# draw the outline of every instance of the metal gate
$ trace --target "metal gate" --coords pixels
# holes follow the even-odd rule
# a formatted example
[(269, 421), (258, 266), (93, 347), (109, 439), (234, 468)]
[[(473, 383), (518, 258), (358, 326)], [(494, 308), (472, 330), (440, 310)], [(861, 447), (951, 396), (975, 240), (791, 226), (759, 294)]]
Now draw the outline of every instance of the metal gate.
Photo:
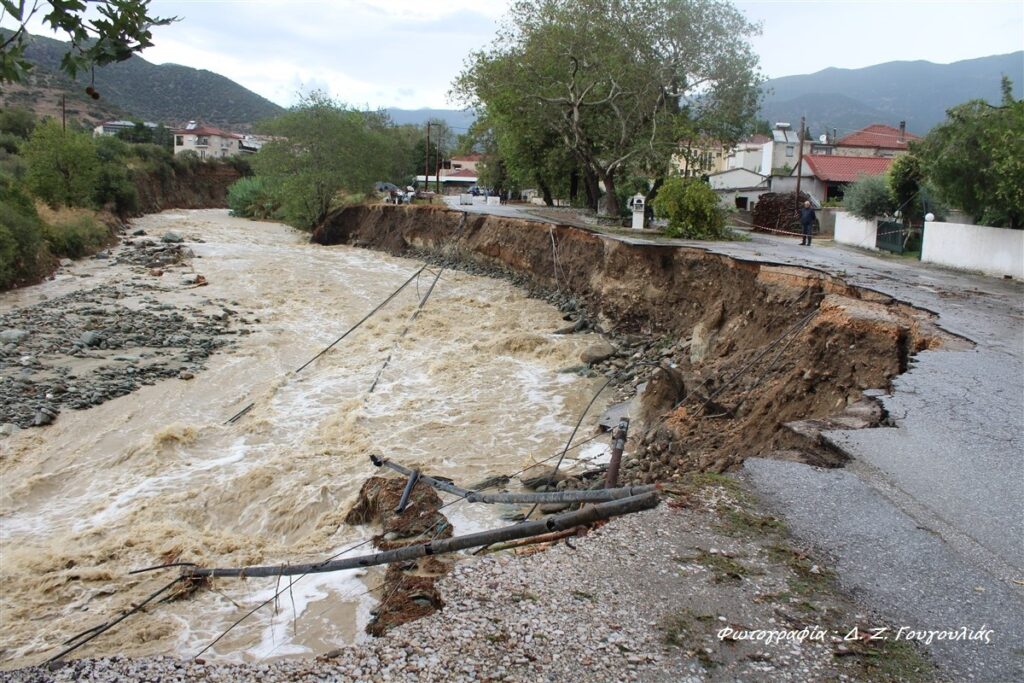
[(877, 220), (876, 241), (876, 248), (895, 253), (903, 253), (904, 249), (904, 243), (907, 232), (902, 223), (898, 222), (885, 221)]

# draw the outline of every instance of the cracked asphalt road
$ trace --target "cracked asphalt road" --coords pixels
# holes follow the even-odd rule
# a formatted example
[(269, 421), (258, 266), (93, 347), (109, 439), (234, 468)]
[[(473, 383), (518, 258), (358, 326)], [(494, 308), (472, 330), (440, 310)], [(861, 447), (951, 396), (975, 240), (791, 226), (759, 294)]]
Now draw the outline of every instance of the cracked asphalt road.
[[(624, 242), (692, 247), (751, 261), (814, 268), (937, 314), (939, 326), (976, 344), (972, 350), (928, 350), (913, 357), (909, 371), (894, 380), (891, 395), (881, 398), (898, 427), (827, 433), (826, 437), (853, 458), (844, 470), (823, 470), (791, 462), (748, 460), (744, 475), (798, 536), (834, 557), (841, 584), (874, 609), (915, 629), (993, 628), (992, 643), (935, 642), (928, 648), (946, 669), (963, 680), (999, 682), (1024, 679), (1024, 283), (956, 271), (894, 256), (865, 252), (818, 240), (810, 250), (790, 238), (752, 234), (748, 242), (715, 243), (659, 239), (615, 233), (605, 235)], [(548, 222), (514, 206), (473, 207), (473, 211)]]

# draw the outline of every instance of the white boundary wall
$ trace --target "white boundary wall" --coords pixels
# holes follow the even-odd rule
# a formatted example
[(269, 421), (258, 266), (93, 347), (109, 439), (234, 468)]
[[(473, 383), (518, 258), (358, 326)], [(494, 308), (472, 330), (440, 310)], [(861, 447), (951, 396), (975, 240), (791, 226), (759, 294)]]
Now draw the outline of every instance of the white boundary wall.
[(877, 220), (863, 220), (845, 211), (836, 211), (834, 238), (836, 242), (869, 249), (876, 249)]
[(921, 260), (962, 269), (973, 270), (996, 276), (1008, 275), (1024, 280), (1024, 230), (1016, 230), (955, 223), (935, 222), (926, 222), (925, 226)]

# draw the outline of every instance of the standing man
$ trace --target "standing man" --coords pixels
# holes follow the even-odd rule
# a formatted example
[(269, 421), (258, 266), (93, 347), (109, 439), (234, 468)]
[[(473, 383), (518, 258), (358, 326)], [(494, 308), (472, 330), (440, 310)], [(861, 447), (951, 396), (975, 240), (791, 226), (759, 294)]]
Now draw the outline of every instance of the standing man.
[(800, 212), (800, 221), (802, 228), (803, 239), (801, 243), (802, 246), (811, 246), (812, 231), (815, 218), (813, 209), (810, 201), (805, 201), (803, 207)]

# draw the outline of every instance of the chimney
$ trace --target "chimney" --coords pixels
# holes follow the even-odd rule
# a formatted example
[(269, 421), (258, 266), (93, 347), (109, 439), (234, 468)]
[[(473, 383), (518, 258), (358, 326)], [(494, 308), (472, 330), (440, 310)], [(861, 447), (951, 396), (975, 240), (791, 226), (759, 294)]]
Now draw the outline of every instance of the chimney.
[(901, 144), (905, 141), (906, 127), (906, 120), (900, 122), (899, 129), (899, 136), (898, 140)]

